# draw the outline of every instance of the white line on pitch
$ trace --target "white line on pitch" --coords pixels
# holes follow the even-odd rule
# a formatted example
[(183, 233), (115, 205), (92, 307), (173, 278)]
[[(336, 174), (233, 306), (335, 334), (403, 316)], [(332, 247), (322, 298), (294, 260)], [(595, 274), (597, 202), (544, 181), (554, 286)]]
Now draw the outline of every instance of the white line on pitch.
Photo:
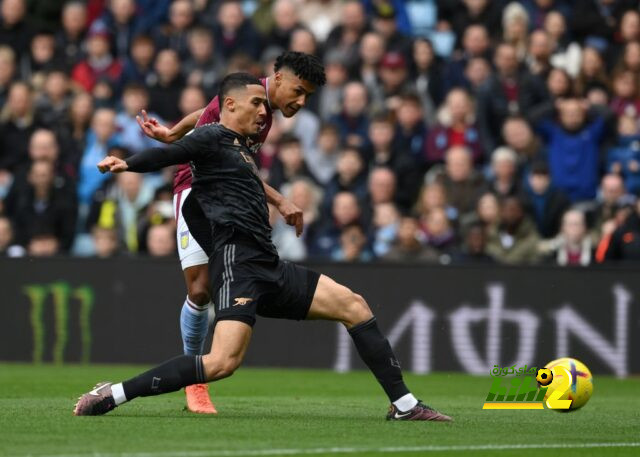
[(52, 454), (48, 455), (30, 454), (23, 455), (20, 457), (240, 457), (286, 455), (342, 454), (367, 453), (403, 453), (424, 452), (473, 451), (492, 450), (496, 451), (505, 450), (550, 449), (572, 449), (640, 447), (640, 442), (615, 442), (605, 443), (570, 443), (546, 444), (542, 443), (528, 444), (449, 445), (433, 446), (405, 446), (376, 448), (372, 447), (342, 447), (283, 449), (259, 449), (207, 451), (144, 452), (135, 453), (110, 453)]

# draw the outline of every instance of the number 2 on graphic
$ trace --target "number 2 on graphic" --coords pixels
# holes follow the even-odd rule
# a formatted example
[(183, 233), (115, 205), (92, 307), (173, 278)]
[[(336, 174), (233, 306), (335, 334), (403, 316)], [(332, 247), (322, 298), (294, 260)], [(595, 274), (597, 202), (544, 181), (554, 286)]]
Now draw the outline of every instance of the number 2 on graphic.
[(559, 375), (562, 376), (560, 384), (554, 389), (546, 400), (546, 404), (549, 409), (569, 409), (573, 400), (559, 400), (567, 391), (570, 387), (572, 382), (572, 377), (570, 372), (565, 368), (561, 366), (557, 366), (553, 368), (554, 374), (554, 378)]

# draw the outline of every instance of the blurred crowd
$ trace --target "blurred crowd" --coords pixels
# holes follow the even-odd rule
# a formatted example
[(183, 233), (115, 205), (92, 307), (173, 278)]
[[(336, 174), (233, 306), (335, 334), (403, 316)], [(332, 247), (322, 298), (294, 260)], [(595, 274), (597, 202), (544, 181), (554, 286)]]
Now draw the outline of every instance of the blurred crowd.
[(143, 135), (134, 117), (144, 109), (166, 126), (205, 106), (217, 92), (217, 85), (227, 72), (246, 71), (262, 76), (272, 74), (274, 59), (286, 49), (319, 55), (326, 67), (327, 82), (295, 117), (286, 119), (277, 113), (269, 137), (257, 156), (262, 177), (304, 211), (305, 231), (300, 239), (272, 209), (273, 240), (284, 259), (298, 260), (365, 261), (417, 261), (443, 264), (478, 263), (585, 265), (640, 258), (640, 1), (636, 0), (268, 0), (221, 1), (203, 0), (0, 0), (0, 253), (10, 256), (63, 254), (105, 257), (129, 255), (176, 256), (175, 211), (172, 201), (172, 169), (149, 175), (126, 173), (115, 176), (99, 174), (95, 164), (107, 154), (122, 157), (161, 144)]

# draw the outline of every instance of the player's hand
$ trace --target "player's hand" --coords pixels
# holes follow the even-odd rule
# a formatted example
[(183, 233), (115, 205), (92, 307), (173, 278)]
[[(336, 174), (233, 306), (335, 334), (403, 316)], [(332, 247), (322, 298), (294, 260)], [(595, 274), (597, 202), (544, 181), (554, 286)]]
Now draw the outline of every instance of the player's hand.
[(291, 226), (294, 226), (296, 230), (296, 236), (300, 237), (302, 233), (303, 229), (303, 214), (302, 210), (292, 203), (286, 199), (282, 199), (282, 201), (277, 205), (277, 209), (283, 217), (286, 223)]
[(109, 156), (99, 162), (97, 166), (101, 173), (109, 172), (114, 173), (120, 173), (126, 171), (128, 167), (127, 163), (123, 160), (119, 158), (113, 156)]
[(148, 116), (146, 111), (142, 109), (141, 114), (135, 117), (140, 127), (146, 136), (165, 143), (171, 143), (173, 139), (169, 128), (159, 123), (157, 119)]

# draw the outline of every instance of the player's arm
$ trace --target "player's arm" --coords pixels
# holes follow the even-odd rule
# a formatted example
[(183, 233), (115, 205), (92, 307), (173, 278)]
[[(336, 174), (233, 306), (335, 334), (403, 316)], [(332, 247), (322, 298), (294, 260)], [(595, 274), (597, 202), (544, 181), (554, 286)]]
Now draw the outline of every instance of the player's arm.
[(98, 163), (98, 169), (103, 173), (108, 172), (117, 173), (128, 171), (142, 173), (156, 171), (168, 166), (181, 164), (198, 159), (201, 155), (199, 147), (199, 142), (189, 136), (177, 143), (172, 144), (165, 148), (149, 148), (130, 157), (125, 160), (110, 156), (107, 157)]
[(146, 111), (142, 109), (141, 116), (135, 117), (143, 132), (149, 137), (165, 143), (172, 143), (185, 136), (190, 131), (195, 128), (197, 123), (205, 108), (203, 108), (186, 116), (171, 128), (169, 128), (159, 123), (157, 119), (148, 116)]
[(263, 181), (263, 185), (268, 203), (273, 204), (283, 217), (288, 225), (295, 227), (298, 238), (302, 234), (303, 226), (303, 211), (284, 197), (276, 190)]

